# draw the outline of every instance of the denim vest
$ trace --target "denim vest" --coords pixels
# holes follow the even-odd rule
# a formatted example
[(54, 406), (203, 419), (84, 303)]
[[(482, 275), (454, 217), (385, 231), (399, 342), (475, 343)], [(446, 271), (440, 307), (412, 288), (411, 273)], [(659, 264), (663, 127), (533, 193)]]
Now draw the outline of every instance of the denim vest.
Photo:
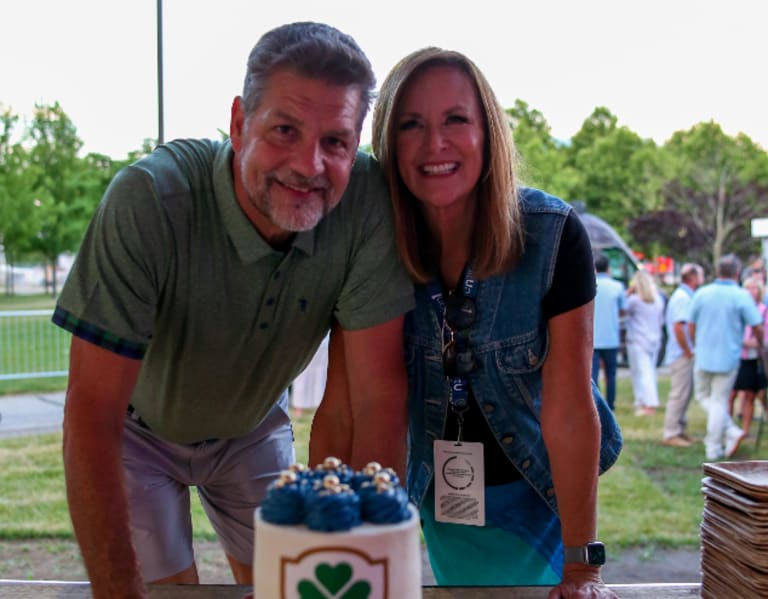
[[(513, 271), (480, 281), (476, 298), (477, 318), (469, 333), (469, 344), (479, 365), (468, 377), (470, 387), (494, 436), (509, 459), (556, 514), (557, 507), (550, 467), (541, 428), (542, 365), (547, 355), (549, 339), (541, 307), (542, 300), (551, 286), (563, 228), (571, 207), (557, 198), (537, 190), (525, 188), (520, 191), (526, 238), (524, 255)], [(433, 478), (433, 440), (443, 438), (448, 407), (449, 385), (443, 371), (440, 321), (424, 284), (416, 286), (416, 308), (406, 316), (405, 339), (409, 386), (409, 452), (407, 472), (407, 486), (411, 500), (419, 506)], [(616, 461), (623, 443), (619, 427), (613, 414), (593, 383), (592, 392), (601, 423), (600, 474)]]

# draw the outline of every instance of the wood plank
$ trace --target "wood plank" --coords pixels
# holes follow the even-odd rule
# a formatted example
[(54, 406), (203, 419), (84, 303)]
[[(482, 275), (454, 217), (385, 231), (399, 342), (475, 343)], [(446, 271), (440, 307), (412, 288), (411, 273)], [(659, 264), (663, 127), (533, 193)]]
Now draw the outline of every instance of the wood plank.
[[(91, 599), (89, 584), (85, 582), (25, 581), (0, 580), (0, 597), (11, 599)], [(423, 587), (423, 599), (538, 599), (546, 599), (550, 587)], [(148, 596), (152, 599), (241, 599), (252, 590), (248, 586), (225, 585), (152, 585)], [(661, 583), (657, 584), (613, 584), (607, 585), (622, 599), (689, 599), (700, 596), (700, 585), (695, 583)], [(257, 596), (253, 599), (271, 599)]]

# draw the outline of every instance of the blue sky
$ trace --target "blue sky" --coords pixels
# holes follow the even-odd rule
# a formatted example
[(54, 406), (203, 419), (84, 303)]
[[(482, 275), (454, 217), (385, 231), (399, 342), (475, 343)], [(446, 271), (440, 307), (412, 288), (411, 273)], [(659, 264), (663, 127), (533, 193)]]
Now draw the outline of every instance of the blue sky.
[[(262, 32), (290, 20), (325, 20), (354, 36), (369, 56), (380, 82), (398, 58), (421, 46), (436, 45), (466, 52), (485, 71), (505, 107), (519, 98), (543, 113), (557, 138), (570, 138), (597, 105), (607, 106), (619, 119), (619, 123), (662, 144), (673, 132), (713, 118), (732, 136), (742, 130), (768, 150), (768, 80), (766, 76), (768, 3), (761, 0), (539, 0), (517, 1), (390, 0), (386, 3), (328, 0), (284, 0), (272, 3), (253, 0), (164, 0), (165, 137), (218, 137), (217, 129), (228, 130), (231, 99), (240, 92), (247, 54)], [(101, 152), (119, 159), (140, 146), (144, 138), (157, 136), (156, 0), (5, 0), (2, 10), (4, 25), (0, 41), (0, 106), (27, 117), (36, 102), (49, 104), (58, 100), (77, 128), (86, 152)], [(370, 122), (365, 123), (363, 142), (370, 141)]]

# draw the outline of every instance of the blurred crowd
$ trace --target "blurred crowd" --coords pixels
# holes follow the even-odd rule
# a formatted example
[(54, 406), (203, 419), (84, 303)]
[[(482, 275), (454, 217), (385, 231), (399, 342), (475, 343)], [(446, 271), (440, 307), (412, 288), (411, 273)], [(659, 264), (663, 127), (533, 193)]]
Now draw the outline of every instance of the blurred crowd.
[(658, 367), (662, 365), (669, 371), (670, 387), (664, 408), (664, 420), (661, 442), (671, 447), (688, 448), (698, 442), (688, 434), (687, 413), (691, 399), (695, 398), (707, 415), (707, 429), (703, 441), (707, 460), (731, 459), (735, 456), (742, 442), (752, 436), (754, 415), (767, 413), (766, 397), (768, 354), (764, 347), (764, 332), (768, 323), (768, 307), (766, 295), (766, 266), (763, 258), (755, 256), (744, 266), (734, 254), (727, 254), (719, 260), (712, 280), (707, 283), (701, 264), (683, 263), (678, 272), (679, 284), (669, 295), (665, 294), (652, 274), (642, 268), (636, 271), (627, 285), (611, 276), (608, 256), (597, 252), (595, 259), (597, 294), (595, 301), (592, 379), (598, 385), (601, 369), (604, 394), (611, 408), (615, 408), (617, 367), (621, 357), (625, 355), (632, 383), (634, 415), (640, 417), (653, 416), (662, 406), (657, 378)]

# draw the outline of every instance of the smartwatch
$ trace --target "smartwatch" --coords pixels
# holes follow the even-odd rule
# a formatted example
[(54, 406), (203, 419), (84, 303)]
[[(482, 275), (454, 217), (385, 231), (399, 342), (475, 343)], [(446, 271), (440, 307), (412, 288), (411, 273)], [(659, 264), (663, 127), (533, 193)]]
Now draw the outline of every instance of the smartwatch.
[(595, 566), (602, 566), (606, 560), (605, 546), (602, 542), (594, 541), (581, 546), (573, 547), (564, 547), (564, 563), (577, 563)]

